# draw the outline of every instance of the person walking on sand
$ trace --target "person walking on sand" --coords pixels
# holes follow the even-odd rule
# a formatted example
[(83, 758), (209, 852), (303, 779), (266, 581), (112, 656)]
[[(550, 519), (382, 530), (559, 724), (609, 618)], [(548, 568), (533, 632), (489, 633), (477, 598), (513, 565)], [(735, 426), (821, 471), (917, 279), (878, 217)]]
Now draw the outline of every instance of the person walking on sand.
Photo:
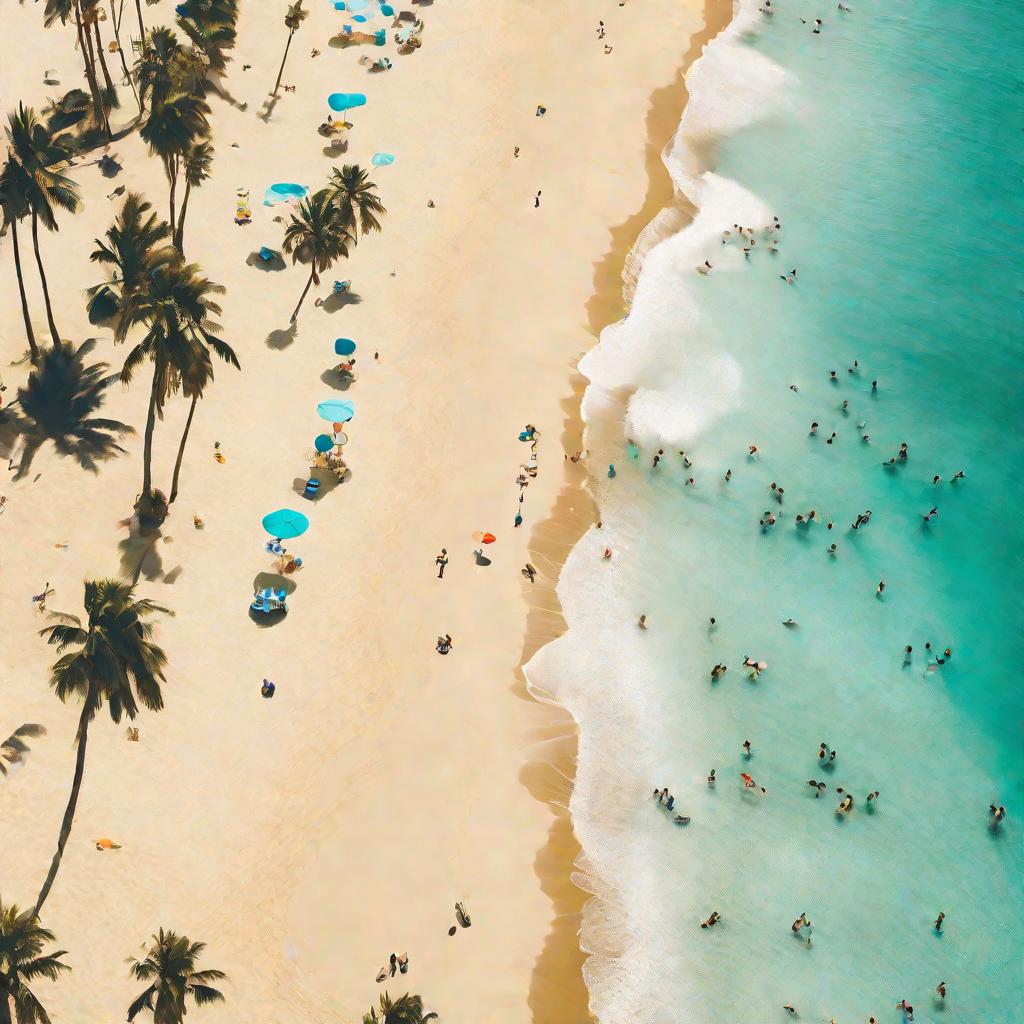
[(542, 193), (539, 189), (536, 195), (534, 203), (535, 208), (539, 208), (540, 204), (540, 198)]
[(435, 563), (438, 567), (438, 574), (437, 578), (443, 578), (444, 572), (449, 560), (448, 560), (446, 548), (442, 548), (440, 554), (437, 555), (435, 559)]

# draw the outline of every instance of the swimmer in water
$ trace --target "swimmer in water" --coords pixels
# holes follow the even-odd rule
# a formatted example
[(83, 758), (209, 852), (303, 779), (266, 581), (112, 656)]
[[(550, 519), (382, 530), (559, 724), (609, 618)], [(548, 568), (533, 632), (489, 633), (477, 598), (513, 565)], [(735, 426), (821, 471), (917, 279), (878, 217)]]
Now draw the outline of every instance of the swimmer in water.
[(941, 999), (944, 1000), (946, 996), (946, 982), (942, 980), (936, 988), (936, 991)]
[(744, 756), (749, 759), (751, 755), (751, 743), (748, 738), (742, 745), (742, 748), (744, 752)]
[(639, 619), (637, 625), (642, 630), (647, 630), (646, 620), (647, 618), (646, 614), (642, 614)]
[(816, 420), (811, 423), (810, 432), (810, 436), (816, 436), (818, 429), (819, 424)]
[(722, 919), (721, 916), (717, 910), (714, 910), (711, 914), (705, 921), (701, 922), (700, 928), (705, 929), (710, 928), (717, 924)]
[(932, 507), (928, 514), (922, 516), (923, 522), (930, 522), (934, 517), (938, 515), (938, 511), (937, 507)]
[(805, 927), (811, 927), (811, 923), (807, 917), (806, 912), (804, 912), (791, 924), (791, 929), (794, 934), (798, 934)]
[(955, 473), (951, 479), (951, 482), (954, 482), (965, 479), (965, 472), (962, 470), (960, 470)]
[(943, 923), (945, 916), (944, 912), (940, 912), (937, 917), (934, 923), (934, 930), (937, 932), (941, 932)]
[(876, 591), (876, 596), (880, 596), (884, 593), (886, 586), (885, 580), (880, 580), (877, 586)]
[(713, 768), (707, 778), (708, 785), (714, 785), (716, 781), (716, 770)]
[(818, 799), (823, 791), (827, 788), (825, 783), (813, 779), (809, 779), (807, 784), (815, 790), (815, 798)]
[(854, 807), (854, 801), (852, 795), (846, 794), (836, 809), (836, 814), (846, 814)]

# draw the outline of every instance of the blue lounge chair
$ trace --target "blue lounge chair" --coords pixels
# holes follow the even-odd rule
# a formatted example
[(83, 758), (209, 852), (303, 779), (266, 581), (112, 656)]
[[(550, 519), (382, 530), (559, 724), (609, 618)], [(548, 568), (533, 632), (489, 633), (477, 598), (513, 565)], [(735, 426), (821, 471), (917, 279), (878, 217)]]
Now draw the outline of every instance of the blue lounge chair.
[(303, 497), (312, 500), (317, 496), (320, 486), (320, 480), (312, 476), (306, 483), (304, 488)]
[(286, 601), (286, 591), (282, 589), (275, 591), (271, 586), (256, 591), (250, 606), (252, 610), (266, 614), (278, 611), (288, 612)]

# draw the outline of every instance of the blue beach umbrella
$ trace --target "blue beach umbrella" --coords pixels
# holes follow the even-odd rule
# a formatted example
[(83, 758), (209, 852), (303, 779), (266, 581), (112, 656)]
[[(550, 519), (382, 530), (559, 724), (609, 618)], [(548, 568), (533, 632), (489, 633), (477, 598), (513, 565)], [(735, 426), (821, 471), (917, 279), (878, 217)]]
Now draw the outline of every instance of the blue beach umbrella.
[(262, 524), (265, 531), (273, 537), (284, 539), (298, 537), (308, 530), (309, 522), (307, 517), (299, 512), (288, 509), (280, 509), (263, 517)]
[(349, 109), (362, 106), (366, 104), (366, 95), (358, 93), (333, 93), (328, 98), (328, 104), (332, 110), (338, 112), (345, 111)]
[(325, 453), (332, 450), (335, 443), (331, 436), (326, 434), (320, 434), (315, 439), (314, 444), (317, 451), (321, 453)]
[(341, 356), (350, 355), (356, 351), (356, 343), (350, 339), (340, 338), (334, 342), (334, 350), (336, 354)]
[(343, 400), (333, 399), (318, 403), (317, 412), (322, 419), (332, 422), (346, 422), (354, 417), (354, 406), (352, 402)]
[(377, 152), (372, 156), (371, 161), (372, 165), (379, 167), (391, 165), (395, 160), (395, 156), (391, 154), (382, 152)]

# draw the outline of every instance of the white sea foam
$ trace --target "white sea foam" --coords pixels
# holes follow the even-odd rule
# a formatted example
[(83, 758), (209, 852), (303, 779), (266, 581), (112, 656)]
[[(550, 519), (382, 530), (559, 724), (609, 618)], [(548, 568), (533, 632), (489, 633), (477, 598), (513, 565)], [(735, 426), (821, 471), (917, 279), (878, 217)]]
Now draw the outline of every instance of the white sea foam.
[[(607, 621), (633, 623), (637, 609), (626, 606), (632, 586), (625, 569), (602, 567), (601, 551), (643, 536), (643, 504), (630, 502), (629, 486), (608, 487), (592, 479), (604, 526), (590, 530), (570, 555), (560, 577), (558, 592), (568, 628), (564, 635), (538, 652), (524, 670), (532, 690), (542, 698), (550, 694), (574, 715), (580, 730), (577, 775), (570, 809), (582, 851), (575, 878), (593, 896), (585, 910), (580, 943), (589, 955), (584, 970), (593, 1010), (602, 1024), (668, 1023), (677, 1019), (650, 998), (666, 984), (658, 969), (673, 925), (658, 876), (633, 818), (657, 777), (671, 738), (663, 734), (660, 710), (646, 683), (651, 647), (640, 642), (640, 631), (626, 632), (607, 642)], [(737, 247), (720, 245), (722, 233), (736, 223), (759, 227), (771, 223), (771, 212), (764, 202), (737, 183), (705, 169), (701, 162), (715, 141), (779, 107), (787, 72), (743, 44), (759, 17), (754, 0), (736, 0), (733, 22), (707, 46), (686, 77), (689, 103), (664, 159), (677, 189), (697, 212), (691, 224), (655, 244), (643, 257), (628, 318), (603, 330), (599, 344), (579, 364), (589, 383), (582, 406), (592, 467), (621, 459), (627, 436), (643, 447), (685, 446), (737, 405), (743, 383), (740, 366), (701, 323), (701, 290), (710, 281), (695, 270), (709, 259), (713, 274), (734, 272), (743, 264)]]

